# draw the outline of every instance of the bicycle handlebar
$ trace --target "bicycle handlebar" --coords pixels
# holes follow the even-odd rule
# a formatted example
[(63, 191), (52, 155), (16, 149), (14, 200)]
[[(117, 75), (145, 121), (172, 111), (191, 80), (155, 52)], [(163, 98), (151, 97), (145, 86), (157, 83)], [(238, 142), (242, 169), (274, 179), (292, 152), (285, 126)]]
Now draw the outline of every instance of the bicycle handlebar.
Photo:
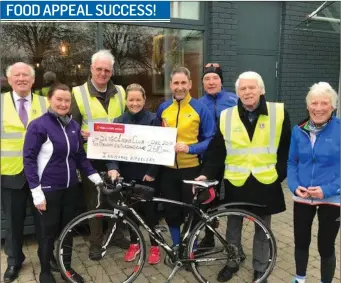
[(115, 193), (119, 193), (124, 190), (131, 190), (133, 193), (146, 196), (148, 198), (152, 197), (154, 193), (154, 188), (144, 185), (136, 184), (136, 182), (135, 181), (127, 182), (123, 182), (123, 178), (121, 177), (120, 177), (116, 180), (109, 179), (107, 175), (102, 174), (103, 180), (103, 185), (100, 189), (103, 194), (108, 196)]

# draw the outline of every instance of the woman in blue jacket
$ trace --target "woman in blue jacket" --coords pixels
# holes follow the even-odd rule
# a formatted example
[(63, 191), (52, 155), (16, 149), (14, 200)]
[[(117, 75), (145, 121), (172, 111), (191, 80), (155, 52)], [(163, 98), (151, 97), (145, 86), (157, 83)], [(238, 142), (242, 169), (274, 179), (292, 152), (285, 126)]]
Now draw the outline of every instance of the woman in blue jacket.
[[(145, 90), (140, 84), (131, 84), (126, 88), (127, 100), (127, 111), (118, 118), (114, 119), (113, 123), (117, 123), (152, 126), (161, 126), (161, 122), (156, 118), (156, 114), (150, 112), (144, 109), (146, 98)], [(139, 184), (144, 184), (148, 186), (155, 187), (154, 181), (158, 171), (158, 167), (154, 165), (141, 163), (111, 161), (107, 163), (108, 175), (113, 179), (123, 176), (125, 181), (135, 181)], [(149, 227), (153, 227), (158, 224), (158, 220), (155, 207), (151, 201), (146, 203), (140, 203), (138, 207), (134, 207), (139, 213), (143, 213), (146, 223)], [(130, 234), (131, 242), (130, 246), (124, 257), (124, 261), (129, 262), (133, 261), (140, 252), (140, 248), (137, 243), (137, 239), (135, 234), (132, 231)], [(157, 264), (160, 260), (160, 250), (157, 243), (150, 237), (151, 247), (148, 259), (149, 264)]]
[[(48, 91), (48, 98), (50, 105), (48, 112), (30, 123), (26, 134), (23, 152), (24, 156), (24, 169), (32, 195), (34, 204), (37, 209), (34, 212), (39, 220), (36, 229), (40, 235), (38, 242), (39, 246), (38, 251), (41, 267), (41, 272), (39, 277), (40, 283), (55, 283), (56, 281), (51, 272), (50, 261), (52, 255), (54, 240), (58, 235), (59, 230), (64, 228), (69, 221), (75, 217), (76, 209), (78, 179), (76, 169), (78, 168), (84, 172), (92, 182), (99, 186), (103, 183), (98, 173), (94, 170), (86, 157), (83, 147), (79, 124), (73, 120), (69, 114), (71, 102), (71, 93), (69, 87), (63, 84), (56, 84)], [(72, 237), (66, 240), (63, 248), (65, 257), (64, 262), (71, 262), (72, 242)], [(75, 282), (84, 282), (83, 278), (70, 267), (66, 267)]]
[(335, 240), (339, 230), (340, 222), (336, 220), (340, 217), (340, 120), (332, 115), (337, 105), (337, 94), (327, 82), (320, 82), (312, 86), (306, 98), (307, 108), (309, 112), (309, 118), (295, 126), (292, 133), (288, 164), (288, 185), (294, 196), (294, 227), (295, 249), (296, 275), (293, 283), (304, 283), (306, 279), (306, 272), (309, 254), (309, 247), (311, 240), (311, 228), (316, 212), (318, 216), (318, 249), (321, 261), (321, 282), (326, 283), (332, 282), (334, 276), (336, 263), (335, 252)]

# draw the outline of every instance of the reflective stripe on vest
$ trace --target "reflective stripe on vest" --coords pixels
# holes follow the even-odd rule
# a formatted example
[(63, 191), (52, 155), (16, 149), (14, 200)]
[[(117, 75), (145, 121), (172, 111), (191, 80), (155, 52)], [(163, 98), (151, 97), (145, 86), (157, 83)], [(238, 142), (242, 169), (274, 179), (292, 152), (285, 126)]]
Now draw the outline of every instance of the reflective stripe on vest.
[(252, 168), (251, 169), (244, 167), (229, 165), (225, 165), (225, 170), (230, 170), (228, 171), (234, 172), (249, 173), (250, 169), (251, 171), (251, 172), (256, 174), (270, 169), (274, 169), (275, 167), (275, 165), (263, 166)]
[[(121, 86), (115, 86), (118, 91), (114, 98), (110, 98), (108, 109), (108, 111), (106, 111), (96, 97), (92, 97), (88, 90), (88, 83), (83, 84), (83, 85), (73, 88), (73, 93), (81, 115), (82, 115), (82, 121), (81, 130), (88, 130), (89, 126), (89, 123), (98, 122), (103, 122), (110, 123), (116, 118), (124, 113), (125, 107), (125, 92)], [(87, 143), (84, 143), (84, 148), (87, 152)], [(117, 100), (115, 98), (117, 94)]]
[(244, 125), (240, 119), (238, 111), (238, 107), (229, 108), (223, 111), (221, 115), (221, 120), (220, 129), (224, 137), (226, 149), (225, 172), (224, 177), (230, 181), (234, 186), (242, 186), (251, 173), (259, 182), (266, 184), (274, 182), (278, 176), (275, 166), (277, 161), (277, 153), (284, 117), (284, 109), (283, 104), (277, 103), (267, 103), (268, 115), (260, 115), (258, 119), (252, 140), (251, 142)]
[[(84, 83), (83, 85), (79, 86), (79, 88), (82, 98), (84, 105), (84, 109), (86, 113), (88, 119), (84, 121), (87, 125), (88, 123), (88, 121), (97, 122), (108, 122), (108, 119), (106, 118), (102, 118), (94, 119), (92, 116), (91, 110), (90, 103), (88, 99), (88, 93)], [(116, 86), (117, 92), (118, 97), (121, 111), (121, 114), (125, 113), (124, 112), (124, 106), (123, 99), (123, 95), (119, 86)]]
[(276, 103), (268, 103), (270, 104), (268, 108), (269, 112), (270, 124), (270, 141), (268, 147), (258, 148), (233, 149), (231, 143), (231, 127), (232, 123), (230, 123), (232, 119), (233, 108), (228, 108), (226, 112), (225, 135), (226, 135), (225, 142), (227, 154), (235, 155), (244, 154), (265, 154), (269, 153), (276, 154), (277, 152), (277, 148), (275, 144), (276, 126)]
[[(8, 175), (14, 175), (20, 173), (23, 169), (23, 147), (26, 130), (23, 126), (17, 113), (15, 105), (12, 100), (10, 91), (9, 93), (2, 94), (0, 99), (1, 107), (1, 124), (0, 128), (1, 134), (1, 174)], [(30, 118), (29, 122), (45, 113), (47, 109), (47, 101), (45, 97), (40, 96), (33, 94), (31, 109)], [(5, 127), (5, 115), (9, 115), (11, 118), (11, 124)], [(12, 127), (16, 129), (21, 131), (13, 131)], [(10, 117), (6, 117), (8, 121)], [(9, 113), (10, 110), (14, 113)]]

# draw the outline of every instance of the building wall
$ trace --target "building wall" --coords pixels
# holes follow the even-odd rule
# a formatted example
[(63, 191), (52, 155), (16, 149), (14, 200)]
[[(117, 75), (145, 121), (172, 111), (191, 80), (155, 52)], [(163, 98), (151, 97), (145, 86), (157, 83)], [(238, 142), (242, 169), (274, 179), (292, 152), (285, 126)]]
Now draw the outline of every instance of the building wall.
[(307, 15), (314, 11), (322, 2), (284, 2), (282, 18), (281, 57), (280, 61), (279, 86), (279, 99), (284, 102), (288, 109), (293, 124), (298, 122), (307, 116), (305, 101), (305, 97), (311, 85), (320, 81), (328, 81), (337, 91), (339, 81), (340, 59), (340, 34), (311, 31), (304, 31), (295, 28), (302, 20)]
[(208, 2), (207, 19), (209, 23), (207, 31), (208, 35), (207, 50), (208, 48), (208, 62), (217, 62), (223, 67), (224, 87), (234, 92), (234, 83), (236, 79), (236, 64), (237, 60), (236, 56), (237, 44), (237, 31), (236, 2)]
[[(305, 96), (310, 86), (314, 83), (320, 81), (328, 81), (336, 89), (338, 89), (339, 72), (340, 62), (340, 35), (338, 34), (298, 30), (294, 28), (302, 22), (306, 16), (316, 9), (323, 2), (282, 2), (281, 34), (280, 59), (278, 78), (278, 100), (284, 102), (289, 112), (291, 119), (293, 125), (306, 116)], [(238, 20), (236, 17), (236, 13), (238, 2), (209, 2), (207, 7), (208, 33), (208, 40), (207, 44), (208, 54), (208, 61), (219, 62), (223, 68), (224, 74), (224, 87), (230, 90), (234, 90), (234, 83), (238, 75), (236, 72), (236, 59)]]

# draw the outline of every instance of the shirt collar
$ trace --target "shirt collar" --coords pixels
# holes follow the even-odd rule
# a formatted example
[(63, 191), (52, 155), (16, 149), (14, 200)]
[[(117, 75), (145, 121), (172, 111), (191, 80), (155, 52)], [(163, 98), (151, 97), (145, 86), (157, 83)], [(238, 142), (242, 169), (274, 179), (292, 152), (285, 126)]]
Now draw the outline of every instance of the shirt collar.
[(218, 99), (218, 97), (222, 96), (222, 94), (224, 91), (223, 87), (220, 91), (214, 94), (213, 95), (209, 94), (205, 91), (205, 95), (206, 95), (210, 98), (216, 100), (214, 99)]
[(96, 89), (91, 80), (91, 77), (89, 77), (87, 82), (90, 94), (90, 96), (95, 97), (114, 97), (117, 92), (118, 94), (118, 91), (115, 86), (111, 80), (108, 81), (107, 88), (105, 92), (100, 92)]
[(190, 93), (187, 93), (185, 97), (181, 100), (176, 100), (173, 95), (173, 103), (177, 103), (180, 102), (182, 104), (190, 103), (188, 102), (191, 100), (191, 96)]
[(13, 94), (13, 98), (16, 103), (19, 99), (24, 98), (29, 102), (31, 103), (32, 101), (32, 95), (30, 92), (26, 97), (22, 97), (19, 95), (14, 91), (12, 92)]

